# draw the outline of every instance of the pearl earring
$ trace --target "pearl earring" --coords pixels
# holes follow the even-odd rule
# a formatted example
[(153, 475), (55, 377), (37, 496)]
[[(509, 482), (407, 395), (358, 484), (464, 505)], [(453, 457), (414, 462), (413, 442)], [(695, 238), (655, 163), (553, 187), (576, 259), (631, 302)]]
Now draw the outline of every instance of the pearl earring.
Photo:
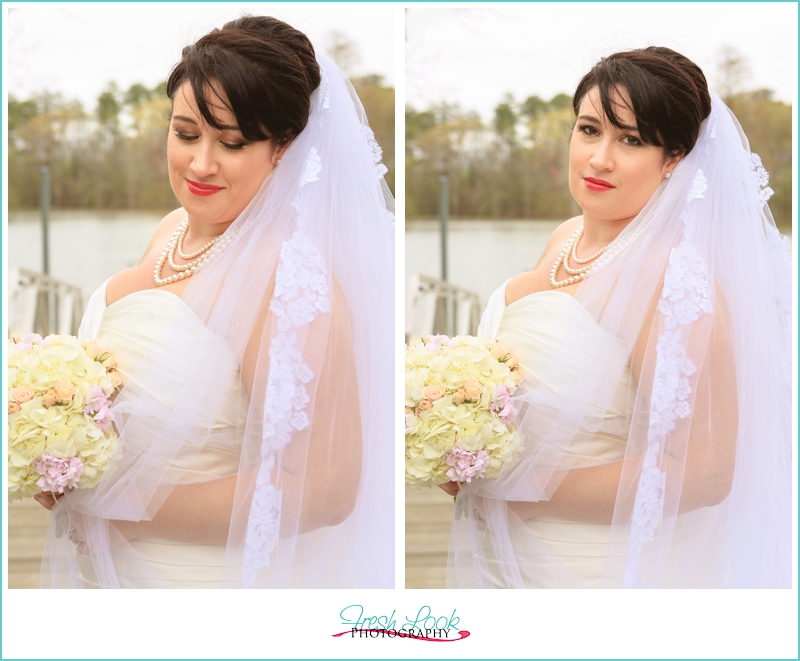
[(670, 174), (669, 172), (665, 174), (665, 178), (668, 179), (671, 177), (671, 172)]

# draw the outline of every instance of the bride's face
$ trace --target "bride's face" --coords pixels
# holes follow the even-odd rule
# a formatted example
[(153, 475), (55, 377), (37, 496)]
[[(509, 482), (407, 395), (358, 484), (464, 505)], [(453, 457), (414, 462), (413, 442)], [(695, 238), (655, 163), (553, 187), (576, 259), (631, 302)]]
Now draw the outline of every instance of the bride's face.
[(211, 108), (215, 117), (225, 130), (217, 130), (206, 123), (199, 112), (190, 83), (186, 80), (175, 94), (167, 148), (170, 184), (181, 205), (187, 212), (191, 221), (206, 225), (229, 224), (239, 215), (253, 198), (286, 147), (276, 149), (274, 140), (247, 142), (238, 129), (236, 117), (220, 100), (209, 94), (209, 104), (216, 100)]
[(598, 220), (615, 221), (630, 220), (641, 211), (667, 174), (672, 171), (681, 158), (677, 157), (666, 158), (662, 147), (644, 144), (637, 129), (636, 118), (622, 99), (617, 99), (615, 111), (624, 129), (617, 128), (610, 124), (602, 110), (599, 93), (596, 87), (588, 92), (581, 102), (576, 123), (571, 138), (569, 154), (569, 185), (571, 194), (583, 210), (584, 215)]

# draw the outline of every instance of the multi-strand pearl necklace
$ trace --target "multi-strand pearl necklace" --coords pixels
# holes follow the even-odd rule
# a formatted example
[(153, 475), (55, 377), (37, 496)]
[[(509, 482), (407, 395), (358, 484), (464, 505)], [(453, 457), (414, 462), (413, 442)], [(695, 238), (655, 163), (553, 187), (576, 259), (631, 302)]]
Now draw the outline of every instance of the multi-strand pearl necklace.
[[(560, 288), (581, 281), (590, 274), (594, 264), (592, 262), (605, 252), (608, 247), (607, 245), (586, 258), (579, 259), (576, 254), (576, 248), (583, 232), (583, 227), (581, 226), (572, 234), (556, 260), (551, 270), (550, 277), (551, 288)], [(555, 278), (562, 263), (566, 271), (571, 276), (558, 282)], [(570, 255), (577, 264), (588, 264), (573, 270), (569, 265), (569, 261)]]
[[(157, 287), (179, 281), (194, 274), (208, 257), (208, 251), (220, 238), (216, 237), (205, 245), (192, 253), (186, 254), (182, 251), (182, 245), (188, 226), (188, 217), (177, 228), (158, 260), (154, 269), (154, 281)], [(166, 260), (170, 268), (177, 273), (162, 279), (159, 275)], [(179, 257), (185, 260), (191, 260), (184, 264), (176, 264), (172, 255), (177, 251)]]

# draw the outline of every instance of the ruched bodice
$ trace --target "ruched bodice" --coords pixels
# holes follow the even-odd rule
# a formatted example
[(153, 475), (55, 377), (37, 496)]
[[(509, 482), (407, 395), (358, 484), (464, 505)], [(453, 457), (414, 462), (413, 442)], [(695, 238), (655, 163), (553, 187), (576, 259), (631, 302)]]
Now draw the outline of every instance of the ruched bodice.
[[(164, 405), (175, 408), (186, 395), (186, 383), (195, 362), (213, 357), (217, 365), (228, 363), (228, 371), (234, 375), (224, 392), (221, 403), (213, 408), (213, 417), (203, 426), (210, 431), (208, 439), (200, 449), (186, 443), (171, 460), (162, 481), (166, 484), (198, 483), (235, 474), (239, 469), (242, 433), (247, 414), (248, 400), (235, 359), (224, 341), (208, 329), (179, 297), (167, 291), (151, 289), (136, 292), (106, 306), (106, 282), (91, 297), (79, 331), (79, 339), (94, 340), (113, 354), (123, 378), (124, 387), (119, 396), (124, 410), (124, 400), (136, 398), (144, 390)], [(225, 546), (184, 543), (142, 536), (117, 551), (115, 562), (122, 587), (219, 587), (225, 555)], [(168, 374), (156, 383), (151, 382), (146, 357), (155, 344), (166, 340), (164, 333), (180, 333), (181, 343), (171, 342), (171, 346), (181, 348), (184, 352), (168, 354), (169, 370), (159, 370), (159, 374)], [(79, 557), (83, 580), (88, 588), (97, 583), (88, 559)], [(125, 452), (123, 437), (120, 451)]]
[[(580, 410), (583, 420), (591, 422), (591, 429), (580, 428), (563, 433), (571, 439), (559, 456), (554, 469), (587, 467), (624, 458), (630, 421), (636, 394), (636, 383), (629, 368), (625, 348), (619, 340), (606, 333), (587, 310), (570, 295), (555, 290), (535, 293), (505, 305), (505, 284), (492, 297), (482, 319), (479, 336), (498, 340), (512, 352), (526, 371), (518, 393), (534, 393), (525, 412), (526, 446), (558, 433), (557, 426), (566, 426), (559, 403), (567, 401)], [(537, 517), (510, 527), (510, 539), (521, 576), (527, 587), (600, 587), (607, 554), (625, 554), (625, 548), (609, 549), (610, 524), (587, 523), (553, 517)], [(485, 533), (486, 567), (489, 575), (483, 578), (497, 587), (506, 587), (506, 581), (496, 559), (490, 534)], [(574, 354), (555, 354), (563, 346), (575, 347)]]

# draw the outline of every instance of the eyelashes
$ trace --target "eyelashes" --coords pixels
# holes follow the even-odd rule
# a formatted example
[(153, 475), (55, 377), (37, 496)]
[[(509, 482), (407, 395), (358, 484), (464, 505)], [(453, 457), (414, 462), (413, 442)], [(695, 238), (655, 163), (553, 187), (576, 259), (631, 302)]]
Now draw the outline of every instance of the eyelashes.
[[(579, 124), (577, 130), (585, 135), (594, 137), (599, 136), (599, 132), (596, 127), (590, 124)], [(643, 143), (640, 138), (632, 134), (622, 134), (626, 145), (636, 147), (643, 146)]]
[[(177, 138), (183, 141), (190, 142), (196, 141), (199, 136), (187, 134), (177, 130), (173, 132)], [(227, 149), (231, 151), (238, 151), (243, 149), (246, 145), (246, 143), (229, 143), (221, 142), (222, 145)]]

